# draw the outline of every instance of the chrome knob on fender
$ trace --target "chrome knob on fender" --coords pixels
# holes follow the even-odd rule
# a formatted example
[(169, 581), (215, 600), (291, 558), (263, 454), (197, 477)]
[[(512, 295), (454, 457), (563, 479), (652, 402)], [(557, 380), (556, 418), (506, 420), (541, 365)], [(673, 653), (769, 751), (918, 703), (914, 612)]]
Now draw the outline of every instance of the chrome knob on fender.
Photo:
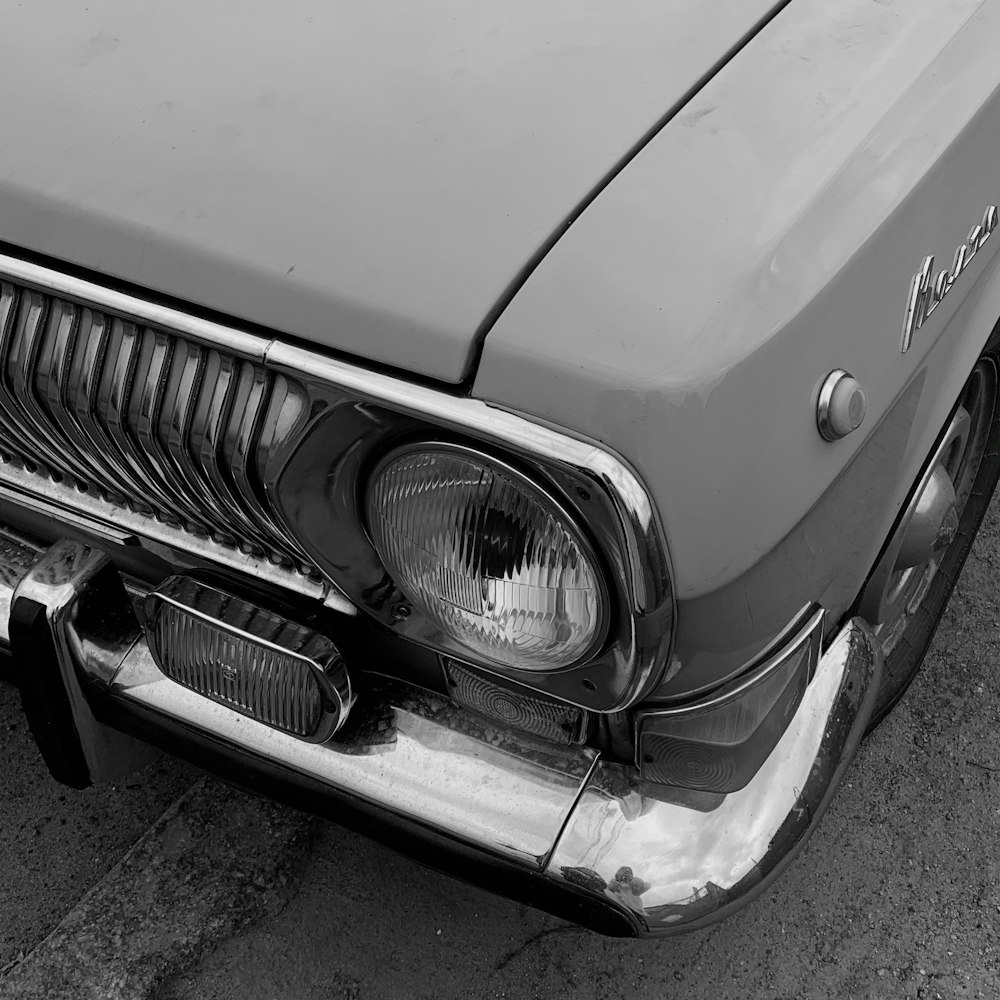
[(844, 370), (838, 369), (828, 374), (821, 387), (817, 402), (817, 426), (822, 438), (831, 442), (841, 439), (858, 428), (863, 421), (867, 410), (867, 396), (860, 384), (854, 377)]

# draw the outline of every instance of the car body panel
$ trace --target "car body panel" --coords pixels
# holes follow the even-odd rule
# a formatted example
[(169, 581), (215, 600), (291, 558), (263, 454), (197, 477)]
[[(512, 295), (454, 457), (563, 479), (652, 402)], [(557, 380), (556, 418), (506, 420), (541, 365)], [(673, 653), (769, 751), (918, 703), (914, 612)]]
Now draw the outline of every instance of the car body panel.
[(709, 20), (696, 0), (534, 3), (518, 0), (496, 7), (437, 0), (416, 4), (321, 3), (316, 0), (206, 4), (190, 0), (161, 5), (95, 0), (87, 6), (18, 4), (5, 12), (0, 57), (0, 90), (9, 95), (0, 114), (4, 153), (0, 173), (0, 239), (170, 296), (411, 373), (456, 383), (469, 373), (480, 325), (531, 256), (624, 155), (776, 5), (775, 0), (716, 0)]
[[(1000, 156), (1000, 70), (991, 49), (1000, 36), (997, 4), (971, 0), (935, 5), (917, 18), (899, 5), (799, 0), (782, 11), (647, 145), (573, 225), (526, 282), (486, 339), (473, 393), (605, 442), (632, 462), (654, 493), (670, 543), (678, 605), (676, 657), (701, 663), (680, 672), (666, 693), (685, 693), (733, 674), (800, 611), (805, 594), (839, 612), (854, 598), (997, 315), (974, 327), (950, 324), (964, 296), (980, 295), (1000, 243), (991, 241), (903, 356), (899, 339), (911, 276), (932, 252), (944, 267), (988, 206), (1000, 200), (994, 166)], [(836, 367), (853, 372), (868, 393), (869, 414), (860, 432), (830, 445), (819, 436), (814, 418), (818, 388)], [(830, 519), (831, 503), (847, 516)]]

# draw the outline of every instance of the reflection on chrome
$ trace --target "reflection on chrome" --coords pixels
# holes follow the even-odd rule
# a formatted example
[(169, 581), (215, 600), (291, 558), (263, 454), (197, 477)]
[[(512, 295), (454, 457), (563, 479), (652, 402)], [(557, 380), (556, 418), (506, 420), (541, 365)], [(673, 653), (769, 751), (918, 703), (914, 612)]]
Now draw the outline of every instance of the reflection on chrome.
[(400, 685), (390, 688), (392, 729), (379, 729), (378, 753), (364, 753), (338, 743), (312, 744), (260, 724), (173, 682), (160, 671), (144, 641), (138, 642), (112, 684), (112, 697), (121, 702), (149, 709), (248, 750), (248, 762), (255, 755), (326, 783), (340, 794), (353, 795), (532, 868), (540, 869), (596, 757), (593, 751), (582, 748), (562, 748), (496, 730), (442, 698)]
[(877, 685), (871, 683), (881, 665), (869, 628), (857, 619), (837, 638), (822, 660), (791, 724), (756, 776), (743, 790), (729, 794), (711, 811), (703, 812), (647, 795), (631, 770), (600, 761), (550, 860), (547, 873), (577, 885), (585, 881), (640, 917), (643, 932), (652, 933), (695, 922), (717, 913), (778, 872), (784, 860), (807, 833), (823, 808), (865, 727)]

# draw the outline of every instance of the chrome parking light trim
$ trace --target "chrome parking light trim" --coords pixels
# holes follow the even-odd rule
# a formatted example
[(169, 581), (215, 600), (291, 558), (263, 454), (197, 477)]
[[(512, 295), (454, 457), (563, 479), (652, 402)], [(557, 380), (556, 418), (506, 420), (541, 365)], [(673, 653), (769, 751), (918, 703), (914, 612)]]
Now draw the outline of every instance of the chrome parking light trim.
[[(146, 639), (162, 672), (178, 683), (214, 701), (307, 742), (323, 743), (344, 725), (355, 699), (351, 678), (339, 651), (327, 636), (210, 585), (186, 576), (172, 576), (144, 599)], [(173, 642), (167, 642), (161, 631), (163, 616), (173, 613), (176, 622), (186, 620), (188, 640), (183, 641), (176, 628), (171, 630)], [(309, 687), (319, 695), (315, 725), (309, 729), (302, 709)], [(270, 654), (270, 667), (254, 666), (262, 653)], [(256, 653), (240, 656), (234, 652), (233, 645), (246, 651), (249, 646)], [(212, 651), (207, 657), (202, 653), (206, 643)], [(201, 646), (188, 629), (203, 639)]]

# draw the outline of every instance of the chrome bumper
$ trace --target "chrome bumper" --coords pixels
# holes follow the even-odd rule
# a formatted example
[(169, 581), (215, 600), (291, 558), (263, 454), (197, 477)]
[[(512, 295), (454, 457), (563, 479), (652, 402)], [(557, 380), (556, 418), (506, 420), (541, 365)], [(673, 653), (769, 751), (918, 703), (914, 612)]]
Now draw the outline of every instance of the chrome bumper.
[[(683, 931), (717, 920), (745, 903), (777, 876), (805, 841), (834, 793), (867, 725), (882, 664), (868, 626), (855, 618), (826, 650), (795, 716), (771, 756), (744, 790), (724, 796), (708, 796), (641, 782), (635, 769), (604, 761), (590, 749), (557, 747), (494, 727), (438, 697), (402, 688), (394, 689), (385, 722), (350, 742), (311, 745), (243, 717), (172, 682), (156, 666), (119, 577), (103, 552), (63, 540), (44, 552), (9, 536), (0, 538), (0, 646), (11, 650), (29, 719), (55, 773), (73, 785), (114, 777), (144, 752), (132, 737), (169, 749), (247, 786), (356, 827), (424, 861), (609, 933), (645, 936)], [(58, 687), (57, 712), (37, 708)]]

